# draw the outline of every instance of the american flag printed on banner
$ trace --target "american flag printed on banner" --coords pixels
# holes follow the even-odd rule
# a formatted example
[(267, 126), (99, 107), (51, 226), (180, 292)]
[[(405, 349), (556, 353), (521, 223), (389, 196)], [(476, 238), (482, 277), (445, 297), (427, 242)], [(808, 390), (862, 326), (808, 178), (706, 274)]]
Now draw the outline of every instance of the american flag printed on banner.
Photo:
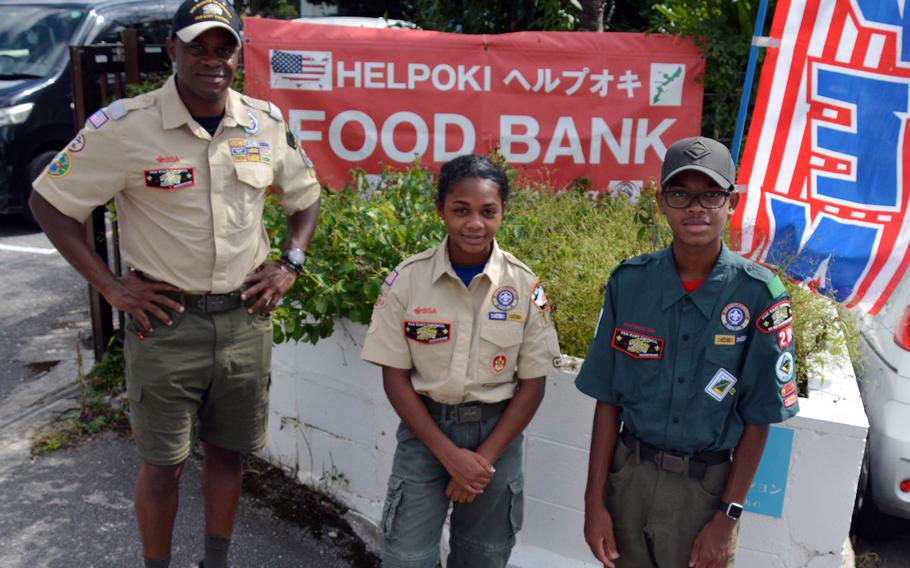
[(332, 87), (332, 52), (316, 51), (300, 51), (270, 50), (269, 54), (270, 74), (270, 85), (274, 89), (311, 90), (329, 91)]
[(741, 253), (758, 261), (781, 267), (795, 280), (807, 283), (849, 305), (873, 314), (879, 311), (902, 276), (909, 260), (910, 220), (907, 215), (910, 184), (910, 137), (907, 126), (910, 115), (910, 3), (905, 0), (780, 0), (770, 34), (781, 43), (768, 51), (761, 77), (756, 105), (738, 179), (748, 189), (732, 220), (733, 241), (740, 241)]

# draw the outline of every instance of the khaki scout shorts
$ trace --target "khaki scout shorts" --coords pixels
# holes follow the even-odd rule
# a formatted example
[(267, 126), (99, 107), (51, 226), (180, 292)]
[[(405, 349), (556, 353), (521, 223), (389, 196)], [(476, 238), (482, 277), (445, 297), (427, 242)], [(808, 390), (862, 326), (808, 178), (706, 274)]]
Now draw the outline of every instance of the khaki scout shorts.
[(134, 322), (126, 323), (124, 341), (127, 391), (130, 404), (130, 422), (139, 453), (144, 461), (157, 465), (175, 465), (184, 461), (189, 454), (194, 435), (220, 448), (245, 453), (254, 451), (264, 446), (268, 409), (268, 390), (270, 379), (272, 326), (270, 318), (248, 314), (244, 307), (216, 313), (177, 312), (169, 313), (174, 323), (168, 327), (152, 318), (153, 331), (140, 340)]

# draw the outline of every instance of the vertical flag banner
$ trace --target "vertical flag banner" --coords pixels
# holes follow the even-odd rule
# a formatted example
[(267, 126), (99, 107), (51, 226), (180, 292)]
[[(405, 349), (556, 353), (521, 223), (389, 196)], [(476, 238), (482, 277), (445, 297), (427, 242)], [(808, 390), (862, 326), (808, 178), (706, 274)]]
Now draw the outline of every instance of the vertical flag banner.
[(350, 169), (357, 168), (376, 175), (386, 166), (403, 167), (417, 160), (434, 170), (454, 157), (471, 152), (485, 154), (495, 150), (530, 179), (562, 186), (587, 177), (595, 190), (617, 192), (634, 198), (648, 178), (657, 177), (666, 148), (676, 139), (700, 133), (704, 61), (692, 41), (662, 35), (540, 32), (479, 36), (402, 29), (368, 29), (250, 18), (244, 20), (244, 52), (247, 93), (276, 103), (316, 167), (321, 183), (337, 188), (350, 181)]
[(768, 49), (759, 84), (758, 95), (739, 174), (739, 183), (746, 186), (746, 197), (733, 218), (733, 241), (740, 240), (742, 255), (785, 269), (794, 279), (811, 284), (850, 306), (877, 314), (902, 276), (910, 258), (908, 216), (908, 121), (910, 110), (910, 4), (902, 0), (779, 0), (770, 36), (780, 44)]

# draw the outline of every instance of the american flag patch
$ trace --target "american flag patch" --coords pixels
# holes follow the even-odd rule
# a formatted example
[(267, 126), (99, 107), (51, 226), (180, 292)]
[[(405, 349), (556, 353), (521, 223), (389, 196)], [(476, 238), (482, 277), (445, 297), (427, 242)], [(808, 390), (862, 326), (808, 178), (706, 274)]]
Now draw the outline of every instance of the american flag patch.
[(92, 125), (93, 129), (98, 129), (105, 123), (110, 119), (108, 117), (104, 110), (99, 109), (87, 119), (87, 122)]
[(323, 51), (298, 51), (270, 50), (269, 57), (271, 87), (275, 89), (310, 90), (328, 91), (332, 89), (332, 53)]

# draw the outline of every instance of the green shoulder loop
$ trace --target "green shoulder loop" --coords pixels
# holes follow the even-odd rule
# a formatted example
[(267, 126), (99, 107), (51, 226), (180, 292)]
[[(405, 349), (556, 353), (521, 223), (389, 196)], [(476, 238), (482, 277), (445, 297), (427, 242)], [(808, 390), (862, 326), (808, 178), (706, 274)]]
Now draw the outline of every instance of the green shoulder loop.
[(773, 299), (778, 298), (786, 293), (784, 286), (780, 279), (774, 272), (763, 266), (748, 261), (745, 267), (745, 272), (751, 277), (764, 283), (768, 289)]

